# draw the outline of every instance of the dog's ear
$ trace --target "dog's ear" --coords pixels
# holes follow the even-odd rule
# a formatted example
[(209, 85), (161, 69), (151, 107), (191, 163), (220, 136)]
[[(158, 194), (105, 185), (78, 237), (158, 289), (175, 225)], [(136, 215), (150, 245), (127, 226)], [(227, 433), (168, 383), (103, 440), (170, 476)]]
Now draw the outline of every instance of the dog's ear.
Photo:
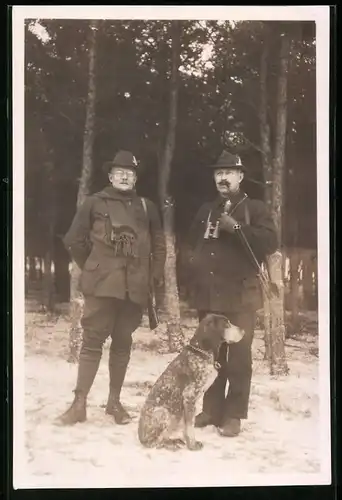
[(201, 339), (200, 344), (202, 349), (206, 351), (209, 351), (213, 349), (212, 343), (211, 339), (205, 337)]
[(207, 315), (201, 320), (196, 330), (196, 337), (197, 337), (201, 338), (206, 336), (208, 329), (210, 329), (210, 324), (212, 328), (212, 321), (213, 323), (212, 316), (213, 315)]
[(215, 328), (214, 320), (211, 314), (210, 314), (203, 318), (200, 322), (197, 328), (193, 338), (195, 338), (199, 343), (204, 350), (210, 350), (212, 347), (212, 343), (213, 339), (212, 339)]
[(206, 351), (213, 351), (216, 355), (220, 344), (222, 343), (227, 319), (222, 316), (215, 314), (209, 314), (200, 322), (194, 337), (196, 338), (201, 348)]

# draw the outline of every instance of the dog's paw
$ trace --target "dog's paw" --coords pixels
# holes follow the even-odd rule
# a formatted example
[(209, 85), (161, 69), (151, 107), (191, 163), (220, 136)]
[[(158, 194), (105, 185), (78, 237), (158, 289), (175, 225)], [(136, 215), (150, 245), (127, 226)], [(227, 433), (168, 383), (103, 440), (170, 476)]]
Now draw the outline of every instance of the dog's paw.
[(180, 438), (176, 438), (172, 440), (174, 444), (180, 447), (184, 447), (186, 444), (184, 440)]
[(171, 439), (164, 441), (161, 446), (162, 447), (170, 451), (176, 451), (185, 446), (185, 442), (183, 440), (179, 439)]
[(199, 441), (190, 441), (192, 442), (188, 442), (187, 446), (189, 450), (193, 451), (197, 451), (202, 449), (203, 447), (203, 443)]

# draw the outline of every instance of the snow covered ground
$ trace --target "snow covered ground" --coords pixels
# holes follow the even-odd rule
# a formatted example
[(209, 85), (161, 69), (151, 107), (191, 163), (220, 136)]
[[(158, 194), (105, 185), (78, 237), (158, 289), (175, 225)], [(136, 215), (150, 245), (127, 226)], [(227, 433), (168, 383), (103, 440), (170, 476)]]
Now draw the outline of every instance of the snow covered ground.
[[(68, 322), (65, 316), (49, 317), (34, 310), (32, 305), (28, 304), (26, 315), (25, 380), (25, 451), (23, 476), (26, 487), (38, 488), (93, 487), (112, 487), (222, 486), (252, 484), (315, 484), (315, 475), (320, 472), (320, 449), (318, 359), (313, 353), (317, 344), (317, 336), (308, 336), (297, 341), (289, 339), (287, 350), (290, 374), (283, 378), (271, 379), (263, 357), (262, 332), (257, 331), (254, 343), (254, 371), (248, 420), (244, 421), (242, 434), (235, 438), (221, 438), (214, 427), (197, 430), (197, 438), (205, 444), (203, 450), (194, 452), (184, 449), (175, 451), (144, 449), (137, 439), (137, 424), (139, 410), (150, 387), (175, 355), (166, 352), (163, 334), (152, 332), (142, 325), (135, 334), (131, 360), (122, 394), (123, 403), (135, 418), (129, 426), (117, 426), (104, 412), (103, 405), (107, 399), (108, 381), (107, 363), (108, 357), (108, 344), (106, 344), (100, 368), (89, 397), (87, 422), (66, 428), (55, 426), (53, 420), (71, 404), (78, 366), (66, 362), (68, 350)], [(187, 320), (186, 331), (190, 336), (196, 326), (192, 320)]]

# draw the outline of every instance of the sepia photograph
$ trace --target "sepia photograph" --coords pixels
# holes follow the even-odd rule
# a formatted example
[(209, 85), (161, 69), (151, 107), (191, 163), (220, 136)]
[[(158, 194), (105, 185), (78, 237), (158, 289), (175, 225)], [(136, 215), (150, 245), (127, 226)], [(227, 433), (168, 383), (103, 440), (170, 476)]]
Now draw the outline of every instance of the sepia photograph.
[(329, 6), (214, 7), (210, 6), (87, 6), (14, 6), (12, 10), (13, 126), (13, 481), (14, 489), (207, 487), (309, 485), (331, 485), (329, 223)]

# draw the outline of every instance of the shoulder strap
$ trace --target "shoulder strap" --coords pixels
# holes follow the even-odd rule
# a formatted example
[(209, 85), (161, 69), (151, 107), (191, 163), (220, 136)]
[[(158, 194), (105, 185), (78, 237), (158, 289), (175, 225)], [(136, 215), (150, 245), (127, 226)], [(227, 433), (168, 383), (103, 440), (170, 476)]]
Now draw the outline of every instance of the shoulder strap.
[(146, 202), (145, 198), (141, 197), (141, 201), (144, 209), (144, 211), (147, 217), (148, 217), (147, 205)]
[[(144, 211), (148, 221), (148, 226), (150, 234), (150, 238), (151, 236), (151, 225), (149, 216), (148, 212), (147, 205), (145, 198), (141, 197), (141, 201), (143, 206)], [(152, 254), (150, 251), (150, 265), (151, 265), (153, 257), (152, 258)]]
[(106, 207), (106, 213), (107, 211), (112, 227), (115, 224), (113, 215), (111, 209), (110, 205), (105, 198), (99, 198), (102, 199)]
[(148, 213), (147, 204), (145, 198), (141, 197), (141, 200), (144, 211), (148, 221), (149, 229), (151, 232), (150, 221), (149, 215)]
[(248, 202), (246, 202), (244, 207), (245, 211), (245, 221), (246, 225), (250, 225), (250, 213), (249, 211)]

